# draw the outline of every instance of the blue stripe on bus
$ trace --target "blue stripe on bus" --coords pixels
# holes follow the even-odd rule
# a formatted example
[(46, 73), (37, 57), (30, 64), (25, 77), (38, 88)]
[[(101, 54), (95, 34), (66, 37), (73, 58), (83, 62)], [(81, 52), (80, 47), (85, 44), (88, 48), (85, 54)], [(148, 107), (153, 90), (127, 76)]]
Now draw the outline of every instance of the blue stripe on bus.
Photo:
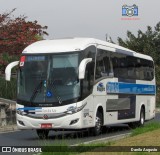
[(128, 94), (152, 94), (152, 95), (156, 93), (156, 90), (155, 85), (139, 84), (132, 83), (116, 82), (108, 82), (106, 86), (106, 89), (107, 93), (113, 93)]
[(43, 108), (39, 107), (25, 107), (23, 108), (17, 108), (17, 110), (22, 110), (26, 111), (33, 110), (41, 110)]

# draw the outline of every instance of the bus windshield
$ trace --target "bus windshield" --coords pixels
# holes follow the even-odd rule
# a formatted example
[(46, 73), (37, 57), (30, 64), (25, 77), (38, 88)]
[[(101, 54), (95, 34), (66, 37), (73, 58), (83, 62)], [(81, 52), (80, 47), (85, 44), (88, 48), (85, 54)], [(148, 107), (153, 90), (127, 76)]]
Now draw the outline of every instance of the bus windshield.
[(63, 54), (41, 55), (28, 55), (22, 56), (23, 60), (20, 61), (20, 65), (19, 69), (18, 76), (17, 102), (20, 102), (22, 105), (24, 100), (24, 104), (37, 105), (37, 106), (41, 104), (44, 106), (53, 105), (51, 106), (62, 105), (68, 103), (79, 98), (80, 94), (80, 83), (78, 79), (79, 54), (75, 53), (70, 53), (64, 54), (63, 52)]

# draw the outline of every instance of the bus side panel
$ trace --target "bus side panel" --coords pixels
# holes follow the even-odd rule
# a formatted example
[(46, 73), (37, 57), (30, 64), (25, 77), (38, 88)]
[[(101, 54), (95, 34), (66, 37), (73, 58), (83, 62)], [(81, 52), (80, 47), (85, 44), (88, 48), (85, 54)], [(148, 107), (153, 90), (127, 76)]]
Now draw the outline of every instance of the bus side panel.
[(82, 101), (84, 105), (86, 102), (87, 104), (82, 111), (82, 117), (81, 115), (82, 121), (82, 128), (83, 128), (93, 127), (94, 125), (94, 103), (93, 99), (94, 101), (93, 95), (89, 95), (86, 99)]
[(137, 113), (136, 115), (137, 115), (139, 119), (140, 114), (140, 110), (143, 104), (145, 107), (145, 120), (149, 120), (155, 117), (155, 96), (151, 95), (137, 95), (137, 105), (136, 109)]
[[(149, 120), (154, 118), (155, 117), (156, 101), (156, 94), (154, 94), (150, 95), (137, 95), (137, 107), (136, 109), (138, 117), (140, 115), (140, 111), (138, 114), (138, 110), (139, 112), (141, 107), (143, 105), (145, 105), (145, 120)], [(154, 85), (156, 89), (155, 80), (155, 77), (152, 81), (148, 81), (136, 80), (136, 83), (139, 84), (143, 84)], [(156, 91), (155, 89), (155, 93), (156, 93)]]

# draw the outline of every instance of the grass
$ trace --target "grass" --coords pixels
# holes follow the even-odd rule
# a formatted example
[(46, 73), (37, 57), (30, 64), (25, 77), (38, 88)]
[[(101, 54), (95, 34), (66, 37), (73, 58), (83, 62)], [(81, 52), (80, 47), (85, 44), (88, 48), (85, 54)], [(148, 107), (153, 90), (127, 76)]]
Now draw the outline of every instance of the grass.
[(160, 123), (152, 122), (153, 123), (149, 123), (144, 126), (145, 127), (140, 127), (133, 130), (131, 136), (133, 136), (137, 135), (151, 131), (158, 129), (160, 129)]
[[(131, 136), (120, 140), (115, 141), (106, 146), (122, 147), (122, 150), (124, 146), (129, 146), (129, 148), (133, 147), (140, 148), (145, 148), (142, 146), (150, 146), (148, 147), (155, 146), (159, 146), (160, 148), (160, 123), (149, 123), (143, 127), (139, 128), (137, 128), (134, 130), (132, 132)], [(160, 152), (101, 152), (105, 143), (103, 143), (102, 148), (98, 148), (97, 147), (96, 152), (87, 152), (80, 154), (83, 155), (98, 155), (96, 154), (103, 155), (138, 155), (152, 155), (156, 154), (160, 155)], [(98, 144), (94, 144), (95, 146)]]
[[(58, 146), (58, 152), (45, 152), (40, 155), (62, 155), (60, 154), (69, 155), (78, 155), (76, 154), (85, 155), (129, 155), (150, 155), (158, 154), (160, 155), (160, 152), (112, 152), (105, 152), (105, 149), (111, 147), (114, 149), (116, 147), (117, 147), (123, 150), (123, 148), (127, 146), (131, 149), (131, 147), (142, 148), (143, 150), (143, 146), (160, 146), (160, 123), (149, 123), (144, 126), (145, 127), (138, 128), (133, 130), (131, 136), (126, 138), (122, 139), (112, 142), (91, 143), (89, 144), (81, 144), (77, 146), (74, 148), (70, 148), (65, 141), (65, 140), (62, 139), (62, 143), (60, 144), (55, 142), (53, 143), (46, 143), (42, 146), (49, 146), (53, 147)], [(75, 149), (74, 151), (71, 149)]]
[(148, 131), (144, 133), (143, 133), (133, 136), (123, 139), (120, 140), (115, 142), (113, 145), (114, 146), (160, 146), (160, 129), (155, 129), (157, 130)]
[[(51, 142), (43, 141), (43, 147), (45, 147), (46, 152), (41, 153), (41, 155), (63, 155), (61, 154), (66, 155), (76, 154), (72, 152), (72, 153), (70, 152), (69, 147), (65, 141), (66, 140), (61, 139), (63, 140), (59, 143), (60, 142), (56, 142), (56, 140), (53, 142)], [(53, 151), (54, 149), (54, 153)]]

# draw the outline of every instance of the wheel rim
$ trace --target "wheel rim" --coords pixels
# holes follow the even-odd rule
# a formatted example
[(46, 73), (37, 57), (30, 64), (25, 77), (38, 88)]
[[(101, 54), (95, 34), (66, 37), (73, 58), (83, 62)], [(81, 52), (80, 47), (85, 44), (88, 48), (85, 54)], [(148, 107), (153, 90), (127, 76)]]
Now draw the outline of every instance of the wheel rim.
[(144, 112), (142, 110), (141, 115), (141, 117), (140, 122), (142, 126), (144, 123)]
[(101, 122), (101, 119), (98, 117), (96, 117), (96, 129), (99, 133), (101, 129), (101, 124), (102, 126)]

